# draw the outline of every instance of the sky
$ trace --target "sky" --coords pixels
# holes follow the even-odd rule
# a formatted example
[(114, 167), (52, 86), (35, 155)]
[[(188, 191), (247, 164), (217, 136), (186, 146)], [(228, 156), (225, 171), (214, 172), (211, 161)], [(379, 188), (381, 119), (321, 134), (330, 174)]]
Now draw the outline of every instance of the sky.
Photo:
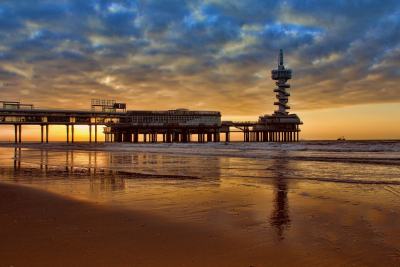
[(224, 119), (237, 119), (256, 120), (260, 115), (272, 113), (274, 109), (274, 83), (270, 78), (270, 70), (276, 66), (279, 48), (285, 51), (285, 64), (293, 70), (289, 103), (292, 112), (298, 114), (304, 122), (302, 136), (307, 139), (334, 139), (340, 136), (358, 139), (400, 138), (400, 1), (396, 0), (305, 0), (301, 1), (211, 0), (200, 1), (168, 0), (127, 0), (123, 1), (79, 0), (0, 0), (0, 100), (16, 100), (42, 107), (89, 109), (90, 98), (113, 99), (128, 103), (128, 109), (164, 109), (187, 108), (195, 110), (217, 110), (222, 112)]

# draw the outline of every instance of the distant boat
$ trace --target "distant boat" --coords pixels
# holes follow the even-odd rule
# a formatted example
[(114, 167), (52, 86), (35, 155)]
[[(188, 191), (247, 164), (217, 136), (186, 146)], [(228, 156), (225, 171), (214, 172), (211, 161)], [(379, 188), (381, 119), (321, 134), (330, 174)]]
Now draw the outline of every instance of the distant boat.
[(339, 141), (346, 141), (345, 137), (343, 136), (341, 137), (340, 137), (336, 140)]

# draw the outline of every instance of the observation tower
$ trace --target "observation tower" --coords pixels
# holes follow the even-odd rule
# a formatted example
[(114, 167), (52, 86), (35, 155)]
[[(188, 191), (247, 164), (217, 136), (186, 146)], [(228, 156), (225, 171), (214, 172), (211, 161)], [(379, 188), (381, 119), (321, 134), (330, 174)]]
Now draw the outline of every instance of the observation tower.
[(287, 105), (288, 101), (288, 97), (291, 95), (285, 90), (291, 86), (286, 82), (292, 77), (292, 71), (289, 69), (285, 69), (284, 63), (283, 60), (283, 51), (281, 48), (280, 50), (278, 62), (278, 68), (271, 71), (271, 77), (272, 79), (277, 81), (276, 84), (278, 87), (273, 91), (276, 92), (276, 98), (279, 100), (273, 104), (278, 106), (278, 108), (275, 112), (275, 114), (280, 115), (287, 115), (290, 113), (286, 110), (290, 109), (290, 106)]
[(265, 115), (259, 117), (258, 125), (253, 129), (257, 131), (267, 132), (267, 137), (268, 141), (282, 141), (284, 142), (299, 141), (299, 134), (300, 130), (299, 125), (303, 124), (299, 117), (295, 114), (291, 114), (287, 111), (291, 108), (288, 105), (288, 99), (290, 95), (287, 90), (291, 86), (286, 82), (293, 77), (291, 69), (286, 69), (284, 65), (283, 54), (283, 50), (279, 49), (278, 68), (271, 71), (271, 78), (276, 81), (277, 88), (274, 89), (277, 101), (273, 104), (277, 106), (277, 108), (272, 115)]

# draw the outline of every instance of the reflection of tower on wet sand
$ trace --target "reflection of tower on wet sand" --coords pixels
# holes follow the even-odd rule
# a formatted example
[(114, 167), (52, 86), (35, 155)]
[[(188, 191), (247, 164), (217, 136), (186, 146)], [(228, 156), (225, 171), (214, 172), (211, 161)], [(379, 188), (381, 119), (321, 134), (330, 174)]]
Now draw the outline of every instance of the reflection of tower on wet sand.
[(288, 167), (288, 161), (283, 158), (279, 158), (274, 160), (273, 169), (276, 175), (274, 179), (274, 198), (273, 202), (274, 207), (270, 219), (270, 223), (276, 230), (277, 235), (280, 241), (284, 239), (284, 230), (290, 226), (290, 221), (288, 199), (288, 186), (286, 178), (284, 173), (285, 173)]

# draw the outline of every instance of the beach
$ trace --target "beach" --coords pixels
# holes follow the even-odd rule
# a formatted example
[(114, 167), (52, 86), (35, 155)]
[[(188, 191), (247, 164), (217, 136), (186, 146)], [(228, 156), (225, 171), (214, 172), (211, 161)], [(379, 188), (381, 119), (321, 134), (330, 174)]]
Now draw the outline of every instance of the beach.
[(398, 266), (400, 262), (400, 233), (397, 228), (400, 215), (400, 142), (302, 142), (294, 144), (245, 144), (241, 143), (223, 144), (101, 144), (97, 145), (81, 144), (27, 144), (17, 147), (7, 143), (0, 146), (0, 260), (0, 266)]
[[(252, 266), (246, 263), (259, 262), (268, 254), (272, 257), (272, 252), (265, 254), (258, 248), (253, 249), (250, 255), (241, 253), (247, 243), (242, 240), (221, 235), (220, 233), (188, 225), (171, 222), (145, 213), (117, 210), (59, 197), (53, 194), (27, 188), (0, 184), (1, 208), (1, 266), (219, 266), (223, 265), (232, 266)], [(285, 263), (289, 259), (282, 259), (281, 263)]]

